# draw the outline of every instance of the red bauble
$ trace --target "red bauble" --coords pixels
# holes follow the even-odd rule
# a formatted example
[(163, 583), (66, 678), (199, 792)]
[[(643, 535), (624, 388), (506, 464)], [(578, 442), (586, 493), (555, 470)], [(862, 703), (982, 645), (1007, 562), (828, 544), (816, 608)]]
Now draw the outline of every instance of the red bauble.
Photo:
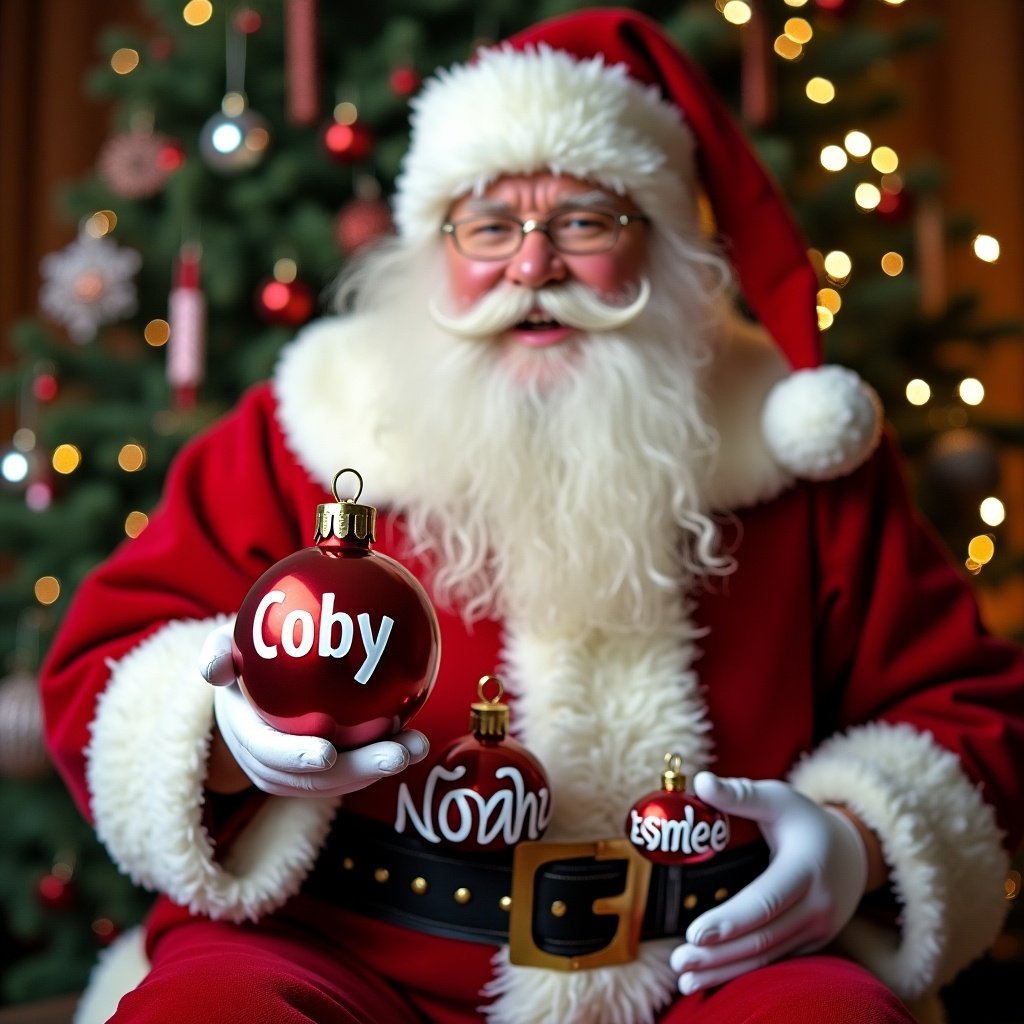
[(422, 81), (420, 76), (412, 67), (402, 66), (394, 69), (391, 73), (389, 81), (392, 91), (397, 95), (403, 97), (409, 97), (417, 91)]
[(400, 562), (372, 550), (375, 509), (348, 499), (318, 506), (315, 544), (278, 561), (257, 580), (241, 604), (234, 629), (241, 688), (263, 719), (284, 733), (323, 736), (342, 750), (357, 747), (388, 737), (403, 728), (428, 698), (437, 675), (440, 649), (439, 625), (424, 588)]
[(270, 278), (259, 286), (256, 299), (257, 312), (268, 323), (295, 327), (304, 324), (313, 314), (315, 303), (313, 292), (309, 285), (298, 279), (288, 282)]
[(331, 122), (325, 129), (323, 135), (323, 144), (329, 156), (342, 163), (356, 163), (366, 159), (372, 153), (374, 146), (374, 138), (372, 132), (361, 122), (357, 120), (350, 123)]
[(853, 13), (857, 5), (857, 0), (815, 0), (816, 6), (823, 12), (842, 16), (846, 16)]
[(726, 815), (710, 806), (685, 789), (685, 777), (679, 772), (680, 757), (670, 754), (665, 756), (668, 767), (662, 774), (662, 788), (649, 793), (639, 799), (630, 810), (625, 823), (626, 836), (638, 852), (652, 862), (667, 865), (693, 864), (711, 859), (730, 845), (730, 821)]
[(881, 198), (875, 209), (876, 214), (883, 219), (891, 222), (898, 223), (905, 221), (909, 216), (913, 205), (910, 195), (905, 188), (891, 189), (882, 187)]
[(63, 878), (56, 874), (46, 874), (38, 881), (37, 894), (40, 903), (50, 909), (56, 911), (69, 909), (75, 902), (77, 896), (74, 884), (70, 879)]
[(335, 223), (336, 237), (339, 246), (344, 252), (352, 253), (381, 237), (393, 232), (393, 221), (389, 206), (381, 200), (356, 198), (347, 203), (338, 213)]
[[(399, 832), (414, 832), (427, 841), (477, 852), (496, 852), (516, 845), (519, 841), (540, 839), (551, 818), (550, 785), (541, 763), (523, 745), (507, 736), (509, 711), (500, 701), (503, 686), (495, 676), (484, 676), (478, 683), (479, 702), (471, 705), (471, 732), (448, 746), (436, 761), (411, 774), (412, 781), (400, 786), (394, 827)], [(497, 687), (497, 695), (489, 700), (483, 693), (490, 682)]]

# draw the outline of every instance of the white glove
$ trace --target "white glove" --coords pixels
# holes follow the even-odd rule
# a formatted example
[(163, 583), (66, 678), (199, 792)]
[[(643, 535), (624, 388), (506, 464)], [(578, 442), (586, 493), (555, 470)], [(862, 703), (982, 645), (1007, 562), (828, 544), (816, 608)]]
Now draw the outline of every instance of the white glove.
[(240, 767), (257, 788), (272, 795), (334, 797), (362, 789), (379, 779), (395, 774), (424, 757), (430, 747), (424, 734), (414, 730), (401, 731), (389, 739), (339, 753), (329, 741), (321, 737), (289, 735), (273, 728), (258, 715), (239, 688), (233, 654), (232, 625), (226, 624), (212, 630), (205, 639), (200, 656), (200, 670), (205, 679), (217, 688), (214, 699), (215, 718), (223, 739)]
[(829, 943), (850, 919), (865, 891), (869, 866), (863, 839), (852, 821), (839, 811), (816, 804), (783, 782), (718, 777), (703, 771), (694, 777), (694, 790), (701, 799), (725, 813), (756, 821), (770, 848), (770, 863), (762, 874), (726, 902), (695, 919), (686, 930), (686, 942), (675, 949), (670, 958), (671, 968), (680, 974), (679, 987), (684, 995), (714, 986), (785, 956), (811, 952)]

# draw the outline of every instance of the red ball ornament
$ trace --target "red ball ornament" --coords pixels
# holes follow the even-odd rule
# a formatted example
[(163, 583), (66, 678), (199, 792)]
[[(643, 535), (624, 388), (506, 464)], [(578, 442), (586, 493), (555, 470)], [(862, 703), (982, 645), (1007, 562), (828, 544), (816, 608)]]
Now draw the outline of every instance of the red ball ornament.
[[(403, 728), (429, 697), (438, 671), (440, 640), (436, 614), (423, 587), (401, 563), (373, 550), (376, 509), (357, 503), (363, 480), (355, 470), (345, 469), (336, 474), (333, 485), (335, 502), (318, 506), (314, 544), (275, 563), (256, 581), (240, 606), (233, 633), (242, 690), (263, 719), (284, 733), (323, 736), (342, 750), (357, 747), (388, 737)], [(337, 481), (345, 473), (353, 473), (360, 481), (355, 499), (338, 500)]]
[(394, 228), (390, 207), (380, 199), (356, 198), (344, 205), (336, 216), (335, 227), (336, 238), (340, 248), (347, 253), (353, 253), (367, 244), (393, 232)]
[(412, 67), (401, 66), (392, 70), (389, 80), (392, 91), (400, 97), (410, 97), (418, 90), (422, 80), (420, 76)]
[(315, 303), (313, 292), (310, 286), (301, 280), (283, 281), (271, 277), (259, 286), (256, 301), (257, 312), (268, 323), (295, 327), (304, 324), (313, 314)]
[(907, 190), (903, 188), (893, 189), (883, 187), (881, 191), (881, 198), (875, 209), (876, 214), (884, 220), (895, 223), (901, 223), (909, 217), (912, 207), (912, 200)]
[(640, 855), (655, 863), (666, 865), (692, 864), (709, 860), (730, 846), (730, 820), (725, 814), (711, 807), (686, 790), (686, 777), (680, 773), (681, 757), (668, 753), (665, 758), (667, 767), (662, 774), (662, 788), (649, 793), (639, 799), (630, 810), (625, 823), (626, 836)]
[(74, 904), (76, 897), (75, 888), (71, 880), (52, 873), (43, 876), (39, 881), (37, 887), (37, 895), (39, 902), (50, 910), (59, 911), (68, 909)]
[(857, 5), (857, 0), (815, 0), (816, 5), (819, 10), (826, 13), (842, 16), (847, 16), (853, 13)]
[[(470, 733), (449, 745), (427, 771), (421, 770), (400, 786), (394, 827), (397, 832), (413, 831), (429, 842), (453, 846), (465, 851), (494, 852), (515, 846), (519, 841), (540, 839), (551, 818), (550, 785), (541, 763), (521, 744), (508, 736), (509, 708), (500, 702), (504, 690), (498, 677), (484, 676), (478, 681), (479, 702), (471, 704)], [(496, 687), (496, 695), (489, 699), (484, 694), (489, 683)]]
[(357, 163), (366, 159), (372, 153), (375, 141), (372, 132), (359, 119), (348, 123), (331, 122), (325, 129), (323, 135), (323, 144), (328, 155), (333, 159), (346, 164)]
[(45, 371), (38, 374), (32, 381), (32, 393), (34, 398), (41, 403), (49, 403), (57, 397), (59, 390), (59, 381), (53, 372)]

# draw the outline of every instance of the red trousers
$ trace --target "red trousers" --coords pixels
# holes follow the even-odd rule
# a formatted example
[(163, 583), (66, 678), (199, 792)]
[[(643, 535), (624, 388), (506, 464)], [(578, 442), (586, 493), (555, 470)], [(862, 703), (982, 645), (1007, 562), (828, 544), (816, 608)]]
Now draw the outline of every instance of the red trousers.
[[(151, 971), (141, 985), (123, 997), (112, 1024), (373, 1024), (474, 1024), (481, 1021), (479, 987), (488, 976), (493, 947), (431, 938), (410, 945), (406, 931), (331, 910), (318, 921), (272, 918), (256, 926), (238, 926), (195, 917), (155, 931), (150, 945)], [(804, 1020), (822, 1024), (913, 1024), (913, 1018), (896, 997), (864, 968), (838, 957), (819, 955), (784, 961), (750, 973), (710, 993), (681, 997), (659, 1017), (660, 1024), (793, 1024)]]

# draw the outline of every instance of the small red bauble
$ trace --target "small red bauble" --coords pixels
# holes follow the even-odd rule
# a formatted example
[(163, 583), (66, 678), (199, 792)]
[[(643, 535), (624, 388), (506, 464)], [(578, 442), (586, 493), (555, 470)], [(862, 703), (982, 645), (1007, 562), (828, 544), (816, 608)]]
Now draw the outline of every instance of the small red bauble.
[(440, 651), (439, 628), (435, 612), (423, 587), (401, 563), (372, 549), (376, 509), (356, 503), (357, 498), (318, 506), (315, 544), (278, 561), (255, 582), (240, 607), (233, 630), (242, 690), (263, 719), (284, 733), (323, 736), (340, 749), (351, 749), (388, 737), (403, 728), (428, 698), (437, 675)]
[[(519, 841), (540, 839), (551, 819), (550, 785), (541, 763), (521, 744), (508, 736), (509, 708), (500, 702), (504, 687), (495, 676), (484, 676), (478, 683), (479, 702), (471, 704), (470, 733), (449, 745), (428, 769), (415, 772), (412, 782), (401, 783), (394, 826), (397, 832), (414, 832), (429, 842), (453, 846), (465, 851), (496, 852), (516, 845)], [(484, 697), (487, 684), (494, 684), (497, 691), (493, 698)]]
[(315, 304), (314, 295), (310, 286), (301, 280), (283, 281), (271, 277), (259, 286), (256, 299), (257, 313), (268, 323), (295, 327), (300, 326), (309, 320), (313, 313)]
[(39, 902), (50, 909), (56, 911), (69, 909), (76, 902), (77, 894), (73, 881), (52, 873), (44, 876), (38, 881), (37, 892)]
[(630, 810), (625, 823), (626, 836), (638, 853), (654, 863), (669, 865), (691, 864), (709, 860), (727, 848), (730, 842), (730, 822), (726, 815), (710, 806), (685, 789), (687, 779), (680, 773), (681, 757), (668, 753), (665, 758), (668, 766), (662, 774), (662, 788), (649, 793), (639, 799)]
[(335, 223), (336, 236), (340, 249), (351, 254), (369, 243), (393, 232), (394, 227), (390, 207), (380, 199), (356, 198), (344, 205), (338, 213)]
[(374, 138), (372, 132), (361, 122), (356, 120), (349, 123), (331, 122), (323, 132), (323, 144), (329, 156), (342, 163), (356, 163), (366, 159), (372, 153), (374, 146)]
[(421, 83), (421, 77), (413, 68), (405, 66), (396, 67), (391, 73), (389, 81), (392, 91), (397, 95), (403, 97), (409, 97), (417, 91)]
[(881, 191), (881, 198), (875, 209), (876, 214), (883, 219), (895, 223), (904, 222), (910, 215), (912, 208), (912, 200), (907, 190), (903, 188), (893, 189), (883, 187)]

